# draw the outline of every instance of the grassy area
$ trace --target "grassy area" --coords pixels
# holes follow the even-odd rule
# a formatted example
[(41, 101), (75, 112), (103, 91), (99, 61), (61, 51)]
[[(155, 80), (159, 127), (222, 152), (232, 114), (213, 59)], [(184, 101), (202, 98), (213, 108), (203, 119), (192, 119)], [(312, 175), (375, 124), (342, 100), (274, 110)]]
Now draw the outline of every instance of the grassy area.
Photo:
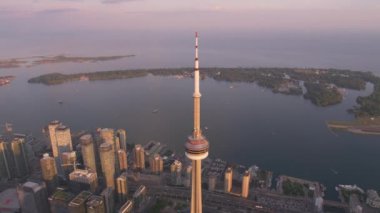
[(148, 212), (151, 213), (160, 213), (164, 208), (168, 206), (172, 206), (174, 204), (170, 201), (165, 199), (157, 199), (156, 203), (155, 204)]
[(302, 184), (294, 182), (292, 182), (289, 180), (284, 180), (282, 184), (283, 193), (286, 195), (293, 196), (305, 196), (304, 186)]

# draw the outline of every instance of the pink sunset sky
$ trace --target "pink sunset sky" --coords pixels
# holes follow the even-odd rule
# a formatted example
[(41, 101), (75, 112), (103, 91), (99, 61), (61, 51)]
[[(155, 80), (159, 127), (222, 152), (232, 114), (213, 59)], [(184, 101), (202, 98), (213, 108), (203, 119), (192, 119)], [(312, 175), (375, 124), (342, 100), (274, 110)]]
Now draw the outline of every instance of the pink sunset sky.
[(115, 30), (174, 29), (209, 29), (213, 30), (238, 29), (288, 30), (327, 31), (335, 30), (346, 31), (360, 31), (379, 32), (380, 14), (380, 0), (374, 0), (186, 0), (49, 0), (0, 0), (0, 28), (21, 32), (32, 30), (57, 29), (80, 30)]

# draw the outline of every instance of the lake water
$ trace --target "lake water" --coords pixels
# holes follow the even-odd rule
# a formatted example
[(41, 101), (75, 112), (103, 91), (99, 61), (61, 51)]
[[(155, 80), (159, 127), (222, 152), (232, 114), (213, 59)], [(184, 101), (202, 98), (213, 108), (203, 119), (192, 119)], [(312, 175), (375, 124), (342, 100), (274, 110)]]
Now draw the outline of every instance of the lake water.
[[(202, 125), (209, 128), (204, 133), (210, 141), (210, 155), (248, 166), (255, 164), (265, 169), (274, 171), (275, 175), (284, 174), (319, 181), (325, 184), (329, 190), (328, 198), (337, 197), (333, 187), (339, 184), (357, 184), (364, 188), (380, 189), (380, 156), (378, 152), (380, 148), (379, 137), (354, 135), (347, 133), (333, 133), (325, 127), (326, 120), (349, 120), (354, 118), (345, 111), (353, 106), (358, 95), (367, 95), (372, 91), (369, 86), (366, 91), (348, 91), (342, 104), (325, 108), (317, 107), (300, 97), (275, 94), (254, 84), (239, 83), (230, 88), (230, 83), (207, 79), (201, 82), (202, 102)], [(35, 67), (0, 70), (0, 75), (11, 74), (17, 76), (10, 86), (0, 87), (0, 123), (11, 122), (17, 132), (26, 132), (40, 135), (42, 128), (52, 120), (58, 119), (71, 127), (72, 131), (101, 127), (124, 128), (128, 131), (128, 141), (132, 143), (145, 143), (150, 140), (157, 140), (167, 144), (178, 152), (183, 152), (183, 146), (188, 136), (192, 131), (192, 93), (193, 87), (191, 79), (176, 79), (172, 77), (147, 77), (123, 80), (88, 82), (74, 82), (53, 86), (26, 83), (28, 79), (44, 73), (58, 72), (67, 73), (134, 68), (173, 67), (191, 67), (193, 63), (192, 38), (170, 41), (171, 37), (153, 42), (148, 35), (148, 43), (139, 49), (139, 43), (135, 44), (127, 39), (132, 48), (118, 46), (123, 39), (113, 41), (111, 47), (118, 53), (136, 53), (136, 57), (116, 61), (97, 63), (44, 65)], [(259, 38), (240, 35), (228, 35), (212, 39), (206, 35), (201, 44), (201, 66), (246, 66), (331, 67), (375, 71), (380, 67), (380, 63), (374, 54), (378, 52), (379, 37), (370, 39), (354, 37), (340, 40), (332, 36), (325, 40), (308, 43), (309, 37), (298, 40), (289, 36), (283, 36), (283, 42), (277, 41), (275, 36), (260, 43)], [(57, 51), (47, 45), (36, 51), (32, 46), (26, 51), (14, 51), (12, 56), (21, 54), (37, 55), (46, 50), (50, 54)], [(93, 52), (90, 44), (84, 43), (83, 55)], [(96, 55), (113, 54), (112, 50), (98, 51)], [(57, 104), (58, 99), (65, 102), (61, 105)], [(158, 113), (151, 113), (156, 108), (160, 109)], [(274, 42), (271, 49), (265, 46)], [(66, 52), (74, 49), (69, 47)], [(236, 44), (235, 38), (240, 39)], [(243, 46), (244, 40), (248, 44)], [(123, 52), (123, 48), (129, 51)]]

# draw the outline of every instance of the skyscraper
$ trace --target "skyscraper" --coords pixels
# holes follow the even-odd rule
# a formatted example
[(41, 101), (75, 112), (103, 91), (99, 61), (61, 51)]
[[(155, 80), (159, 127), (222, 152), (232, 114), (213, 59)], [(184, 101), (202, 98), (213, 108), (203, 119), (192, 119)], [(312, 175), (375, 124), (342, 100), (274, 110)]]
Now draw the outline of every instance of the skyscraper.
[(69, 127), (63, 125), (59, 125), (56, 129), (55, 131), (56, 141), (58, 148), (58, 153), (60, 154), (66, 152), (70, 152), (73, 150), (72, 147), (72, 142), (70, 128), (67, 128)]
[(134, 150), (134, 158), (136, 166), (136, 168), (141, 169), (145, 169), (145, 153), (144, 149), (140, 144), (136, 144)]
[(53, 157), (57, 158), (58, 156), (59, 158), (58, 147), (56, 136), (56, 129), (60, 124), (61, 123), (57, 120), (53, 120), (55, 121), (51, 121), (48, 126), (48, 135), (50, 142), (53, 154)]
[(103, 173), (104, 179), (105, 177), (106, 186), (111, 188), (114, 189), (115, 189), (115, 183), (114, 179), (115, 175), (115, 154), (112, 148), (112, 145), (108, 143), (105, 142), (100, 145), (99, 149), (101, 161), (101, 165)]
[(181, 185), (182, 183), (182, 174), (181, 176), (182, 168), (182, 163), (180, 161), (176, 160), (171, 164), (170, 168), (171, 172), (171, 176), (172, 184), (175, 185)]
[(52, 194), (55, 190), (58, 185), (58, 179), (56, 166), (55, 161), (53, 157), (50, 157), (48, 153), (46, 153), (42, 156), (44, 157), (40, 159), (40, 164), (42, 172), (42, 178), (45, 182), (48, 190), (48, 194)]
[(161, 173), (163, 170), (163, 161), (160, 155), (159, 154), (155, 154), (151, 160), (150, 164), (151, 170), (152, 172), (158, 174), (156, 173)]
[(225, 172), (224, 187), (224, 191), (228, 193), (229, 192), (231, 192), (232, 188), (232, 183), (233, 173), (232, 168), (229, 167)]
[(127, 167), (128, 169), (127, 158), (127, 154), (123, 149), (119, 149), (117, 153), (118, 154), (119, 168), (121, 172), (126, 171)]
[(115, 157), (114, 162), (115, 175), (120, 173), (119, 164), (119, 159), (115, 156), (117, 155), (117, 151), (120, 147), (119, 148), (119, 143), (116, 143), (114, 129), (108, 128), (101, 128), (103, 129), (98, 129), (99, 135), (102, 141), (106, 143), (108, 143), (112, 145), (112, 149)]
[(26, 136), (21, 134), (15, 134), (9, 133), (12, 135), (7, 135), (0, 139), (0, 178), (5, 180), (15, 178), (22, 178), (27, 176), (30, 172), (28, 160), (26, 144), (25, 139)]
[(48, 197), (45, 185), (44, 183), (38, 183), (29, 181), (25, 183), (24, 184), (17, 187), (17, 192), (18, 198), (20, 202), (20, 206), (23, 213), (31, 213), (50, 212), (49, 210)]
[(245, 172), (242, 179), (242, 196), (243, 198), (247, 198), (249, 194), (250, 177), (250, 175), (249, 171), (245, 171)]
[(25, 177), (29, 172), (29, 165), (27, 161), (25, 138), (20, 137), (16, 137), (12, 140), (11, 144), (11, 148), (13, 157), (14, 171), (16, 177)]
[(95, 172), (97, 171), (96, 167), (95, 152), (93, 139), (91, 135), (90, 134), (86, 134), (80, 137), (81, 148), (81, 151), (83, 159), (84, 164), (86, 168)]
[(126, 142), (127, 134), (125, 130), (123, 129), (118, 129), (116, 135), (116, 136), (119, 140), (120, 148), (121, 149), (125, 151), (127, 151)]
[(102, 191), (101, 195), (103, 198), (105, 206), (105, 212), (108, 213), (114, 213), (115, 207), (115, 202), (114, 189), (107, 187)]
[(114, 129), (107, 128), (103, 128), (99, 130), (100, 137), (102, 138), (103, 142), (111, 143), (113, 146), (113, 148), (115, 148), (114, 145)]
[(0, 179), (5, 179), (3, 180), (11, 179), (11, 172), (8, 164), (7, 153), (8, 151), (6, 142), (4, 142), (0, 137)]
[(117, 179), (117, 187), (118, 201), (123, 204), (123, 203), (127, 201), (128, 190), (127, 181), (127, 175), (124, 171)]
[(201, 160), (206, 158), (208, 155), (209, 147), (209, 143), (206, 139), (202, 134), (200, 124), (200, 101), (201, 95), (199, 85), (200, 76), (199, 73), (198, 48), (198, 35), (196, 32), (195, 41), (195, 58), (194, 81), (194, 91), (193, 95), (194, 103), (194, 126), (193, 135), (189, 137), (185, 145), (186, 152), (186, 156), (192, 161), (192, 175), (191, 206), (190, 204), (191, 213), (202, 213), (202, 191), (201, 184), (202, 186), (201, 171)]

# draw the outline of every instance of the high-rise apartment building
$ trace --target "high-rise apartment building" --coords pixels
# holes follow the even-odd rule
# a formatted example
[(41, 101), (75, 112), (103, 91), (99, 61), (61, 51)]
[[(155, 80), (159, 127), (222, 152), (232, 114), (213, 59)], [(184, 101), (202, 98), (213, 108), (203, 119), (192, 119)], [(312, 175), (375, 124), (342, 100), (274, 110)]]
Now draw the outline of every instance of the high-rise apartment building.
[(96, 166), (95, 150), (94, 146), (95, 146), (92, 136), (90, 134), (86, 134), (80, 137), (81, 151), (83, 159), (84, 164), (86, 168), (87, 169), (92, 171), (95, 172), (97, 171)]
[(48, 200), (48, 196), (46, 188), (44, 183), (40, 183), (29, 181), (25, 183), (24, 184), (17, 187), (17, 193), (20, 204), (21, 210), (24, 213), (33, 213), (50, 212)]
[(60, 125), (56, 128), (55, 133), (56, 141), (58, 148), (58, 153), (60, 154), (65, 152), (69, 152), (73, 151), (72, 144), (72, 142), (70, 128), (67, 128), (69, 127), (62, 125)]
[(0, 179), (7, 180), (12, 178), (12, 174), (10, 169), (9, 167), (8, 160), (9, 152), (8, 147), (6, 142), (0, 138)]
[(170, 168), (171, 174), (171, 178), (172, 184), (177, 185), (181, 185), (182, 183), (182, 174), (181, 176), (182, 170), (182, 163), (180, 161), (176, 160), (171, 164)]
[(54, 158), (49, 156), (48, 152), (47, 154), (46, 152), (40, 160), (40, 164), (42, 173), (42, 178), (45, 182), (47, 187), (48, 193), (49, 195), (53, 193), (57, 187), (58, 185), (58, 179), (57, 170)]
[(14, 172), (16, 177), (24, 177), (28, 175), (29, 173), (29, 165), (27, 159), (26, 149), (25, 138), (19, 137), (14, 137), (11, 143), (11, 147), (13, 158)]
[(163, 160), (159, 154), (155, 154), (151, 159), (150, 161), (150, 165), (152, 173), (156, 173), (157, 174), (162, 173), (163, 169)]
[(245, 172), (242, 178), (242, 196), (243, 198), (247, 198), (249, 195), (250, 175), (249, 171), (245, 171)]
[(126, 131), (123, 129), (118, 129), (116, 133), (116, 137), (118, 138), (119, 142), (120, 149), (125, 150), (123, 151), (127, 152), (127, 142), (126, 144), (127, 135)]
[(134, 157), (136, 168), (141, 169), (145, 169), (145, 153), (144, 149), (140, 144), (136, 144), (134, 148)]
[(105, 212), (108, 213), (114, 213), (115, 209), (115, 202), (114, 189), (107, 187), (102, 191), (101, 195), (103, 198), (105, 206)]
[(116, 183), (117, 181), (117, 187), (118, 201), (121, 203), (123, 203), (127, 201), (128, 190), (127, 181), (127, 173), (124, 172), (118, 177)]
[(115, 179), (114, 181), (115, 175), (115, 154), (112, 148), (112, 145), (108, 143), (105, 142), (100, 145), (99, 149), (101, 161), (103, 176), (105, 179), (106, 187), (110, 188), (115, 189)]
[(115, 142), (114, 133), (114, 129), (108, 128), (101, 128), (103, 129), (99, 129), (99, 133), (100, 137), (103, 141), (104, 142), (105, 142), (109, 143), (113, 145), (113, 149), (115, 149), (115, 145), (114, 147)]
[(119, 149), (117, 152), (118, 159), (119, 163), (119, 168), (121, 172), (122, 172), (126, 171), (128, 167), (127, 156), (126, 150), (125, 152), (123, 149)]
[(50, 142), (51, 148), (53, 153), (53, 157), (57, 158), (58, 156), (59, 158), (58, 146), (56, 136), (56, 129), (61, 123), (57, 120), (53, 120), (55, 121), (50, 122), (48, 126), (48, 135)]
[(232, 184), (233, 174), (232, 168), (229, 167), (225, 172), (224, 185), (224, 192), (228, 193), (231, 192), (232, 188)]

